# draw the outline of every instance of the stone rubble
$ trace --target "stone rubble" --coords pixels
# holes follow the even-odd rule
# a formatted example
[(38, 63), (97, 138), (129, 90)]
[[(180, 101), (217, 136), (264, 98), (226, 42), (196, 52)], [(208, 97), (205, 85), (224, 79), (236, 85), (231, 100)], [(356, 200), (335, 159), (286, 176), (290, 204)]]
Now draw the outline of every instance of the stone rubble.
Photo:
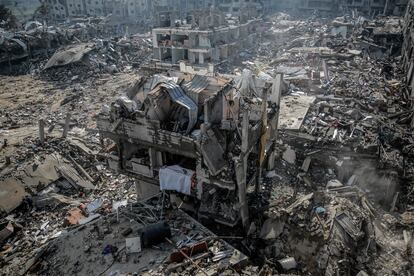
[[(0, 107), (0, 275), (339, 275), (412, 275), (414, 242), (414, 156), (412, 95), (407, 78), (407, 69), (402, 67), (404, 24), (413, 24), (398, 17), (362, 17), (355, 13), (332, 19), (314, 15), (305, 19), (280, 12), (263, 18), (254, 47), (244, 49), (216, 67), (215, 77), (243, 77), (247, 69), (265, 83), (283, 73), (283, 88), (274, 166), (263, 171), (257, 185), (246, 186), (250, 221), (246, 230), (240, 225), (230, 227), (206, 220), (196, 221), (199, 202), (171, 193), (162, 193), (148, 199), (137, 201), (137, 178), (111, 170), (108, 158), (115, 149), (114, 143), (100, 136), (96, 121), (99, 115), (110, 110), (109, 105), (136, 87), (137, 76), (148, 78), (162, 70), (152, 66), (151, 36), (147, 34), (126, 35), (105, 27), (102, 22), (57, 26), (45, 26), (39, 22), (17, 32), (0, 29), (0, 74)], [(150, 247), (140, 246), (144, 228), (166, 220), (173, 235)], [(215, 188), (210, 190), (213, 196), (228, 204), (230, 194), (218, 193)], [(84, 46), (89, 48), (79, 59), (73, 57)], [(43, 140), (38, 128), (45, 124)]]

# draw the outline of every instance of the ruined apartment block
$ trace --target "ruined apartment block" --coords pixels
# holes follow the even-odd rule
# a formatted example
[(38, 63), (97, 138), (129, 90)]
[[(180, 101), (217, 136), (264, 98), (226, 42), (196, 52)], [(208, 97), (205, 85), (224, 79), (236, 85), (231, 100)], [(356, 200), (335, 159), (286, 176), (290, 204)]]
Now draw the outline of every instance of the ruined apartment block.
[[(214, 0), (188, 0), (184, 1), (178, 0), (161, 0), (157, 1), (147, 0), (45, 0), (48, 6), (49, 6), (51, 15), (54, 20), (61, 21), (69, 17), (94, 16), (106, 16), (111, 15), (118, 18), (121, 18), (125, 21), (141, 22), (145, 19), (151, 18), (155, 19), (166, 14), (170, 17), (170, 13), (174, 13), (177, 18), (184, 18), (190, 13), (196, 10), (204, 9), (215, 5)], [(161, 20), (153, 20), (155, 26), (159, 26), (155, 23)]]
[(385, 13), (391, 15), (404, 15), (408, 0), (332, 0), (295, 0), (287, 1), (265, 0), (162, 0), (154, 1), (142, 0), (46, 0), (49, 6), (53, 19), (58, 20), (63, 20), (68, 17), (91, 16), (106, 16), (111, 14), (117, 17), (134, 21), (143, 21), (143, 18), (153, 18), (153, 26), (162, 26), (159, 22), (167, 19), (184, 19), (193, 12), (199, 10), (213, 7), (218, 9), (226, 14), (230, 14), (247, 18), (256, 17), (260, 14), (266, 14), (275, 10), (309, 14), (317, 11), (323, 14), (330, 15), (337, 14), (341, 12), (348, 12), (357, 11), (366, 15), (376, 15)]
[[(246, 228), (249, 218), (246, 198), (246, 188), (257, 181), (266, 162), (273, 163), (273, 151), (277, 129), (282, 79), (281, 74), (271, 84), (253, 77), (250, 72), (244, 71), (243, 76), (231, 78), (211, 77), (171, 72), (171, 76), (155, 75), (149, 78), (140, 78), (126, 96), (118, 99), (111, 107), (110, 113), (102, 113), (98, 120), (98, 127), (102, 136), (114, 141), (113, 151), (109, 159), (109, 166), (115, 170), (135, 177), (138, 194), (143, 198), (156, 194), (160, 190), (173, 190), (196, 199), (200, 202), (197, 216), (208, 218), (229, 226), (234, 226), (241, 220)], [(269, 99), (264, 102), (259, 99)]]
[(214, 66), (224, 61), (229, 59), (236, 54), (238, 49), (250, 46), (257, 36), (256, 31), (258, 20), (249, 20), (245, 23), (236, 25), (225, 20), (224, 16), (218, 12), (211, 12), (197, 16), (197, 21), (190, 24), (186, 24), (176, 27), (155, 28), (152, 33), (153, 37), (153, 57), (157, 67), (180, 67), (181, 72), (199, 73), (211, 75), (214, 73)]
[(73, 16), (71, 17), (77, 16), (87, 15), (86, 5), (86, 1), (84, 0), (66, 0), (66, 3), (68, 12), (68, 16)]
[[(237, 15), (244, 13), (244, 8), (249, 7), (254, 7), (257, 11), (262, 12), (263, 8), (261, 0), (216, 0), (215, 6), (219, 9), (225, 13), (229, 13)], [(266, 3), (270, 3), (267, 0)]]
[(405, 12), (407, 0), (292, 0), (290, 1), (276, 1), (275, 6), (275, 10), (284, 10), (299, 13), (312, 13), (316, 11), (322, 14), (328, 15), (341, 14), (345, 12), (359, 11), (357, 12), (367, 15), (378, 15), (382, 14), (395, 15), (403, 15)]

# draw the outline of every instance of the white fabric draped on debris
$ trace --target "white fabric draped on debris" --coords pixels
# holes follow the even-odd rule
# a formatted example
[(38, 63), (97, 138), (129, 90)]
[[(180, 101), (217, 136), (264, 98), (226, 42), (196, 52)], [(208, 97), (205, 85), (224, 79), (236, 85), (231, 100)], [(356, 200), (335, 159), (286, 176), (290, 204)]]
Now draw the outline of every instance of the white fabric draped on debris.
[(183, 168), (179, 165), (170, 166), (166, 167), (160, 169), (159, 175), (160, 187), (161, 190), (171, 190), (179, 192), (184, 194), (191, 195), (191, 186), (192, 178), (194, 174), (194, 171), (187, 169)]

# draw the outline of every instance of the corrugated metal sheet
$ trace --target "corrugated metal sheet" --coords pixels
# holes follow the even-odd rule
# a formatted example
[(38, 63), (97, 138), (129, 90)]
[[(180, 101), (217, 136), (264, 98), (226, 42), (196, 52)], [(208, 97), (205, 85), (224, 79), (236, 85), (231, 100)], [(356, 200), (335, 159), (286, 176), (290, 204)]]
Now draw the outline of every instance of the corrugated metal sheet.
[(204, 76), (196, 75), (191, 81), (183, 85), (183, 87), (188, 96), (197, 104), (199, 104), (199, 94), (208, 87), (209, 83), (208, 77)]
[(186, 133), (187, 135), (192, 130), (197, 122), (198, 111), (198, 107), (192, 99), (186, 95), (183, 89), (178, 85), (172, 81), (168, 81), (160, 84), (160, 86), (166, 89), (170, 96), (173, 101), (187, 109), (189, 112), (189, 121)]

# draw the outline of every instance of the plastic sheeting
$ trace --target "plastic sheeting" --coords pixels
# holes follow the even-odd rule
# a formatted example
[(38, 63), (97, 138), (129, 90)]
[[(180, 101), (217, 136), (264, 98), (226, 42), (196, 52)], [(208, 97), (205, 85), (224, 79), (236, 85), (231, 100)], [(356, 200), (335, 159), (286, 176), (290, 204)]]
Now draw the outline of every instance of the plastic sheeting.
[(172, 166), (165, 167), (160, 169), (159, 173), (160, 189), (163, 190), (173, 190), (184, 194), (191, 195), (191, 186), (192, 178), (194, 171), (182, 168), (181, 166), (176, 165)]

